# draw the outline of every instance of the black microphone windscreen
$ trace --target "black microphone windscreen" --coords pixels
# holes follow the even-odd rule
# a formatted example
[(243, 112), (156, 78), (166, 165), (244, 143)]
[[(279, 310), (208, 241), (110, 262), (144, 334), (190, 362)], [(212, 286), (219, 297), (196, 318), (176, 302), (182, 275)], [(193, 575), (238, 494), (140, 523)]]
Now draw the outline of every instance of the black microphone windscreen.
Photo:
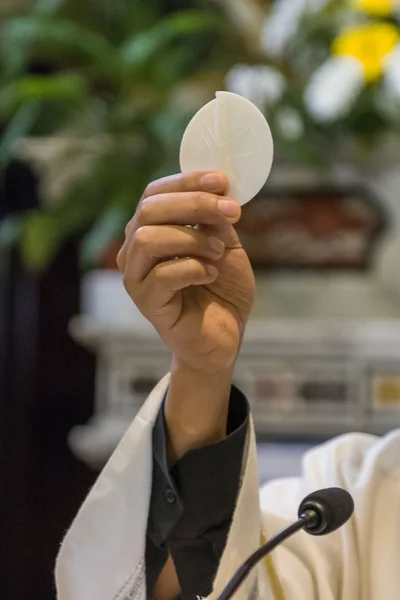
[(354, 502), (352, 497), (346, 490), (339, 488), (327, 488), (312, 493), (305, 498), (300, 505), (299, 510), (299, 518), (306, 510), (313, 509), (320, 515), (324, 522), (324, 527), (320, 527), (313, 531), (312, 527), (308, 529), (306, 526), (305, 530), (309, 533), (316, 535), (322, 535), (331, 533), (343, 525), (352, 515), (354, 511)]

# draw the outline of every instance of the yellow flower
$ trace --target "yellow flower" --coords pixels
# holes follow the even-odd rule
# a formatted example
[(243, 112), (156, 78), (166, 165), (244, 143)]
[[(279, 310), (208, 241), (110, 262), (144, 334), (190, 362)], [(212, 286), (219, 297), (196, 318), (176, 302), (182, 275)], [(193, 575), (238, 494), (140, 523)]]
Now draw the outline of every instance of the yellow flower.
[(353, 4), (356, 8), (361, 10), (369, 14), (374, 16), (383, 17), (392, 15), (395, 9), (399, 4), (398, 0), (353, 0)]
[(399, 30), (396, 26), (389, 23), (379, 23), (377, 24), (356, 26), (344, 30), (334, 41), (332, 48), (332, 53), (341, 56), (349, 56), (359, 60), (364, 68), (364, 73), (366, 81), (371, 82), (375, 81), (381, 77), (384, 71), (386, 58), (394, 49), (400, 40), (400, 34)]

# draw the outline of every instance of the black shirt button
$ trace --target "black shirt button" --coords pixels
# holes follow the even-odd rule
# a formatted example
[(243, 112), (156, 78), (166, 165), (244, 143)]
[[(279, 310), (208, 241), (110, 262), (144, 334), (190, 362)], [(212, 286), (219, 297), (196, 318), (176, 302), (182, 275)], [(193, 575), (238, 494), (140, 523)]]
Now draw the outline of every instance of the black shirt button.
[(176, 501), (176, 495), (172, 489), (171, 488), (167, 488), (164, 494), (165, 500), (170, 504), (174, 504)]

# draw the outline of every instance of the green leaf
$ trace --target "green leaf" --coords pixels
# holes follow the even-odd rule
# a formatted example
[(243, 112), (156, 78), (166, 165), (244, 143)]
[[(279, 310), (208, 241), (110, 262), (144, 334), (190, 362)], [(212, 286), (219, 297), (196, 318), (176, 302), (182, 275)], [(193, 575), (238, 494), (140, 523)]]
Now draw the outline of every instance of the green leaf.
[(34, 270), (41, 270), (47, 266), (59, 248), (62, 240), (57, 229), (57, 222), (50, 214), (38, 211), (33, 211), (25, 220), (22, 228), (20, 249), (22, 258), (28, 268)]
[(107, 246), (119, 235), (123, 232), (125, 226), (128, 220), (128, 215), (123, 209), (117, 206), (113, 206), (105, 211), (81, 242), (80, 251), (81, 267), (86, 268), (93, 267), (93, 265), (98, 264), (99, 260)]
[(2, 171), (14, 155), (17, 141), (27, 136), (32, 129), (40, 113), (40, 106), (38, 102), (34, 101), (27, 103), (20, 107), (20, 108), (8, 124), (0, 140), (0, 171)]
[(3, 26), (1, 51), (3, 66), (3, 71), (6, 76), (19, 72), (25, 68), (31, 56), (44, 54), (47, 58), (61, 53), (62, 57), (67, 52), (73, 55), (82, 57), (95, 64), (109, 65), (115, 55), (115, 50), (103, 36), (66, 19), (49, 18), (38, 16), (11, 19)]
[(61, 7), (64, 3), (64, 0), (38, 0), (34, 10), (35, 14), (47, 15), (51, 15), (56, 13)]
[(192, 10), (188, 10), (174, 14), (158, 23), (151, 29), (135, 36), (122, 45), (121, 50), (121, 58), (125, 65), (131, 68), (136, 68), (142, 66), (151, 59), (155, 57), (166, 44), (177, 38), (215, 29), (220, 22), (215, 13), (207, 13), (202, 11)]
[(68, 100), (69, 102), (84, 101), (88, 97), (86, 84), (84, 78), (77, 75), (54, 75), (49, 77), (43, 76), (29, 76), (17, 79), (5, 85), (0, 88), (0, 118), (5, 120), (11, 116), (20, 106), (33, 101), (63, 101)]
[(178, 35), (191, 34), (209, 30), (221, 25), (221, 20), (216, 12), (192, 9), (174, 13), (170, 16), (163, 19), (156, 27), (165, 31), (167, 35), (174, 37)]
[(185, 112), (181, 110), (172, 108), (164, 111), (160, 111), (152, 120), (150, 125), (150, 129), (156, 139), (174, 150), (179, 148), (180, 141), (187, 125), (192, 117), (192, 113)]

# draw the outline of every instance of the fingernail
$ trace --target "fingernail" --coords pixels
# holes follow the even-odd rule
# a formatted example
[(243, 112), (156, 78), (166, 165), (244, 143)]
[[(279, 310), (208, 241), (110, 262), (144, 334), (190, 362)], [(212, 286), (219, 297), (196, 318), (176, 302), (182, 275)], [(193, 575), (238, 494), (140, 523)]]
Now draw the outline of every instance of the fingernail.
[(209, 275), (213, 277), (216, 277), (218, 273), (218, 269), (213, 265), (206, 264), (206, 269)]
[(218, 203), (218, 207), (220, 212), (224, 215), (228, 217), (237, 217), (240, 211), (240, 207), (236, 201), (228, 200), (219, 200)]
[(219, 238), (211, 236), (208, 239), (208, 243), (211, 249), (218, 253), (219, 253), (223, 252), (225, 248), (225, 245)]
[(214, 173), (210, 173), (203, 176), (201, 182), (204, 189), (210, 192), (223, 192), (225, 189), (225, 179), (222, 174), (216, 172)]

